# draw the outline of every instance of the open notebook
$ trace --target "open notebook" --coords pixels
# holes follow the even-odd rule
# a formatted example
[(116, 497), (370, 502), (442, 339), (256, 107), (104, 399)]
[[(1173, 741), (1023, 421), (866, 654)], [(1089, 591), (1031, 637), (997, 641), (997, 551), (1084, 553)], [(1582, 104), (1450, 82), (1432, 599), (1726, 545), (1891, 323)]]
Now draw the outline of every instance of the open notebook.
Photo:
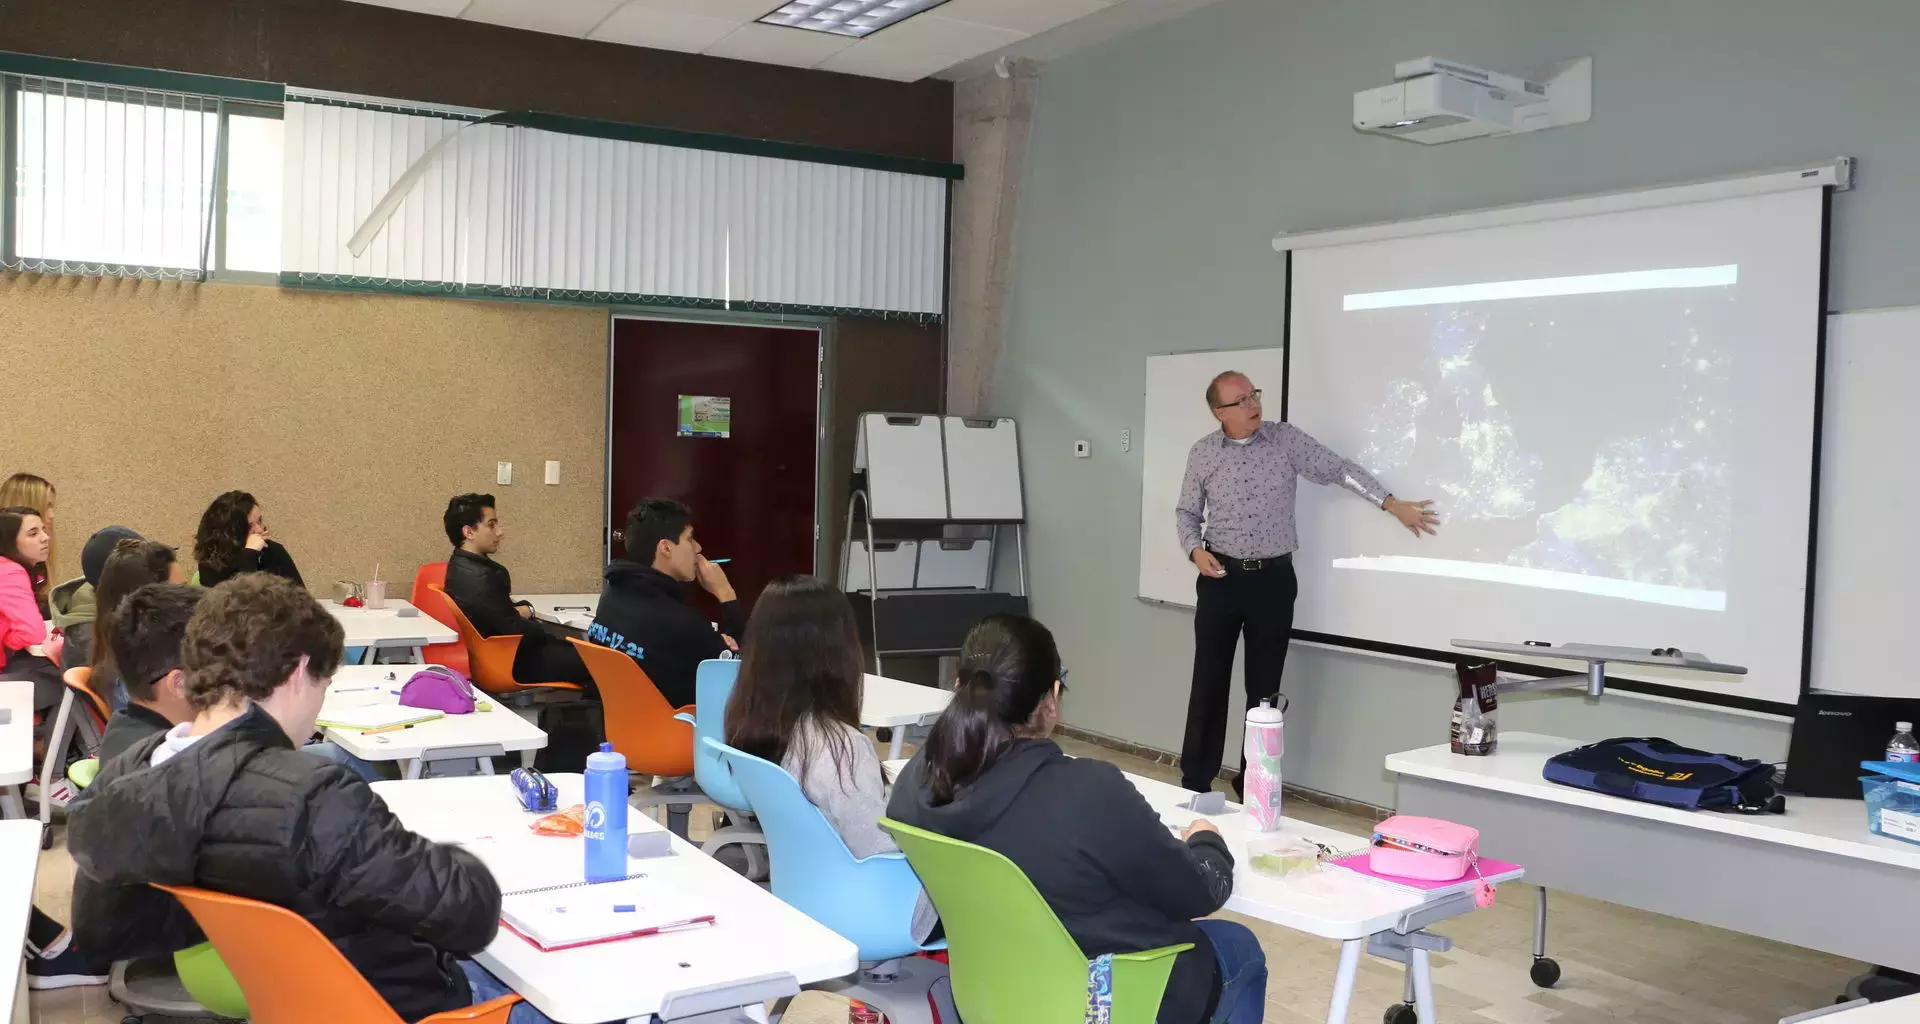
[(696, 905), (668, 889), (663, 880), (640, 875), (617, 881), (589, 884), (564, 885), (507, 894), (502, 901), (502, 925), (543, 951), (555, 951), (711, 925), (715, 916), (700, 912)]
[(321, 715), (317, 723), (320, 727), (360, 730), (373, 730), (407, 726), (446, 717), (441, 711), (394, 704), (378, 703), (338, 709)]

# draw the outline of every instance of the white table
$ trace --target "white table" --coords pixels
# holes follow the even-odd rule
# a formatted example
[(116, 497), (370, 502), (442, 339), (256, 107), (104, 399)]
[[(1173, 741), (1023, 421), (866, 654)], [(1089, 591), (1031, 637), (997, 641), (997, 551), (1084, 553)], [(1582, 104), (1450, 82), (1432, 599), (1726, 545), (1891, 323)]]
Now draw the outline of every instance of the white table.
[(1530, 879), (1543, 887), (1536, 919), (1536, 959), (1545, 956), (1545, 890), (1566, 891), (1910, 971), (1920, 970), (1920, 944), (1914, 944), (1905, 914), (1887, 909), (1920, 906), (1920, 846), (1870, 834), (1862, 801), (1787, 797), (1787, 814), (1754, 816), (1674, 809), (1554, 784), (1541, 777), (1546, 758), (1582, 745), (1576, 740), (1525, 733), (1505, 733), (1492, 757), (1464, 757), (1441, 745), (1390, 755), (1384, 765), (1398, 776), (1398, 810), (1465, 822), (1481, 829), (1481, 849), (1489, 856), (1526, 863)]
[(893, 730), (889, 743), (889, 760), (898, 760), (902, 754), (906, 728), (931, 723), (943, 712), (954, 696), (952, 691), (870, 674), (864, 676), (863, 697), (859, 723), (866, 728), (889, 728)]
[(18, 954), (25, 941), (33, 899), (39, 854), (40, 828), (36, 820), (8, 820), (0, 822), (0, 948), (8, 951), (14, 962), (14, 971), (0, 970), (0, 1008), (14, 1024), (29, 1024), (23, 959)]
[[(1407, 964), (1407, 999), (1423, 1024), (1436, 1024), (1428, 955), (1450, 949), (1450, 940), (1424, 931), (1430, 925), (1477, 909), (1471, 891), (1430, 897), (1405, 891), (1338, 868), (1328, 867), (1303, 876), (1277, 880), (1252, 870), (1242, 807), (1229, 801), (1223, 813), (1202, 816), (1179, 806), (1195, 795), (1185, 788), (1127, 773), (1127, 777), (1168, 826), (1182, 828), (1203, 816), (1218, 827), (1236, 862), (1233, 892), (1223, 909), (1343, 943), (1326, 1017), (1327, 1024), (1346, 1024), (1362, 950)], [(1368, 839), (1287, 817), (1277, 836), (1306, 838), (1342, 853), (1365, 851)], [(882, 765), (890, 784), (907, 762), (890, 759)], [(1522, 870), (1487, 876), (1495, 883), (1520, 879)]]
[[(407, 601), (389, 598), (384, 609), (350, 608), (331, 601), (323, 603), (345, 629), (344, 646), (364, 648), (363, 663), (372, 664), (376, 650), (383, 648), (401, 648), (410, 650), (412, 663), (424, 663), (423, 648), (430, 645), (456, 642), (459, 638), (453, 629), (418, 611)], [(402, 609), (413, 611), (408, 617), (400, 614)]]
[(1788, 1024), (1788, 1021), (1824, 1024), (1912, 1024), (1920, 1019), (1920, 994), (1847, 1009), (1834, 1009), (1811, 1016), (1804, 1015), (1783, 1019), (1782, 1024)]
[[(427, 762), (449, 759), (446, 752), (475, 747), (498, 748), (500, 753), (520, 752), (523, 764), (531, 766), (534, 752), (546, 746), (547, 734), (497, 698), (480, 693), (479, 698), (491, 704), (493, 709), (464, 715), (450, 715), (397, 730), (372, 734), (352, 729), (324, 728), (325, 737), (365, 761), (403, 761), (409, 778), (418, 777)], [(343, 709), (370, 704), (398, 705), (398, 692), (418, 668), (414, 666), (363, 665), (342, 667), (335, 673), (322, 710), (322, 719)], [(455, 757), (478, 757), (470, 753)]]
[(584, 633), (592, 623), (600, 596), (598, 592), (573, 594), (512, 594), (512, 600), (516, 602), (525, 601), (533, 607), (535, 618), (548, 623), (564, 626)]
[(0, 817), (24, 818), (24, 806), (17, 788), (33, 778), (32, 739), (34, 683), (28, 680), (13, 681), (0, 681), (0, 708), (6, 709), (10, 715), (9, 721), (0, 727)]
[[(476, 959), (544, 1013), (563, 1024), (592, 1024), (612, 1020), (645, 1020), (655, 1014), (668, 1021), (731, 1008), (743, 1016), (766, 999), (794, 995), (801, 986), (849, 974), (859, 966), (856, 946), (676, 837), (671, 857), (631, 861), (629, 866), (699, 900), (703, 910), (716, 916), (712, 927), (555, 952), (542, 952), (505, 929)], [(451, 842), (520, 831), (535, 817), (521, 810), (505, 777), (470, 777), (377, 783), (373, 787), (405, 825), (431, 838)], [(548, 866), (556, 879), (578, 877), (583, 854), (577, 840), (551, 839), (565, 853), (539, 860), (524, 857), (507, 867), (523, 877), (531, 865)], [(561, 808), (582, 801), (583, 777), (578, 774), (553, 774)], [(658, 825), (638, 813), (629, 814), (629, 829), (659, 829)]]

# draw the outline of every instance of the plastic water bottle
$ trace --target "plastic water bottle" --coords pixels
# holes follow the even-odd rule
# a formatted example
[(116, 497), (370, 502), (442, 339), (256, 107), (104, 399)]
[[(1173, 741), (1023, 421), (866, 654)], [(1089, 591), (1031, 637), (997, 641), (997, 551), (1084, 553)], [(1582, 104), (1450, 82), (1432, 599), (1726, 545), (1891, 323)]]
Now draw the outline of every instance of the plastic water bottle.
[(1912, 722), (1896, 722), (1896, 732), (1887, 745), (1884, 759), (1889, 762), (1920, 762), (1920, 743), (1912, 733)]
[(610, 743), (602, 742), (600, 750), (587, 756), (585, 776), (585, 809), (583, 833), (585, 844), (585, 877), (590, 883), (620, 880), (628, 876), (627, 853), (628, 774), (625, 756), (614, 751)]
[(1247, 711), (1245, 747), (1246, 773), (1243, 783), (1243, 799), (1251, 830), (1259, 832), (1279, 831), (1282, 823), (1281, 804), (1282, 796), (1283, 712), (1263, 698), (1260, 705)]

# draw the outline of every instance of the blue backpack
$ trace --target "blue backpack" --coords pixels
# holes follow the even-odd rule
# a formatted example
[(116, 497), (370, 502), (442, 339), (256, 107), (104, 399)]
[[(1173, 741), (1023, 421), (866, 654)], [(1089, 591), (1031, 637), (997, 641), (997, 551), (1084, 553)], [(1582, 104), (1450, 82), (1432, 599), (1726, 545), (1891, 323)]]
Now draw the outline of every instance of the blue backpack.
[(1783, 813), (1784, 801), (1772, 784), (1773, 767), (1765, 762), (1691, 749), (1661, 738), (1614, 738), (1583, 746), (1549, 758), (1542, 773), (1548, 781), (1630, 799), (1686, 809), (1720, 809), (1751, 813)]

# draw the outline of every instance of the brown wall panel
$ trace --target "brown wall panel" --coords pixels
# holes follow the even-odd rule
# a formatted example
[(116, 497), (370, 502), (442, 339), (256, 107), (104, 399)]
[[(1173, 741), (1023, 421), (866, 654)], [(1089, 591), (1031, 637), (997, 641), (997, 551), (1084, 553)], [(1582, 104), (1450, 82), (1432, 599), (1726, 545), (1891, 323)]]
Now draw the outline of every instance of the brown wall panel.
[(906, 83), (581, 40), (337, 0), (0, 0), (0, 49), (161, 69), (254, 79), (400, 99), (506, 110), (532, 109), (646, 125), (842, 148), (929, 160), (951, 159), (952, 87), (940, 80)]

